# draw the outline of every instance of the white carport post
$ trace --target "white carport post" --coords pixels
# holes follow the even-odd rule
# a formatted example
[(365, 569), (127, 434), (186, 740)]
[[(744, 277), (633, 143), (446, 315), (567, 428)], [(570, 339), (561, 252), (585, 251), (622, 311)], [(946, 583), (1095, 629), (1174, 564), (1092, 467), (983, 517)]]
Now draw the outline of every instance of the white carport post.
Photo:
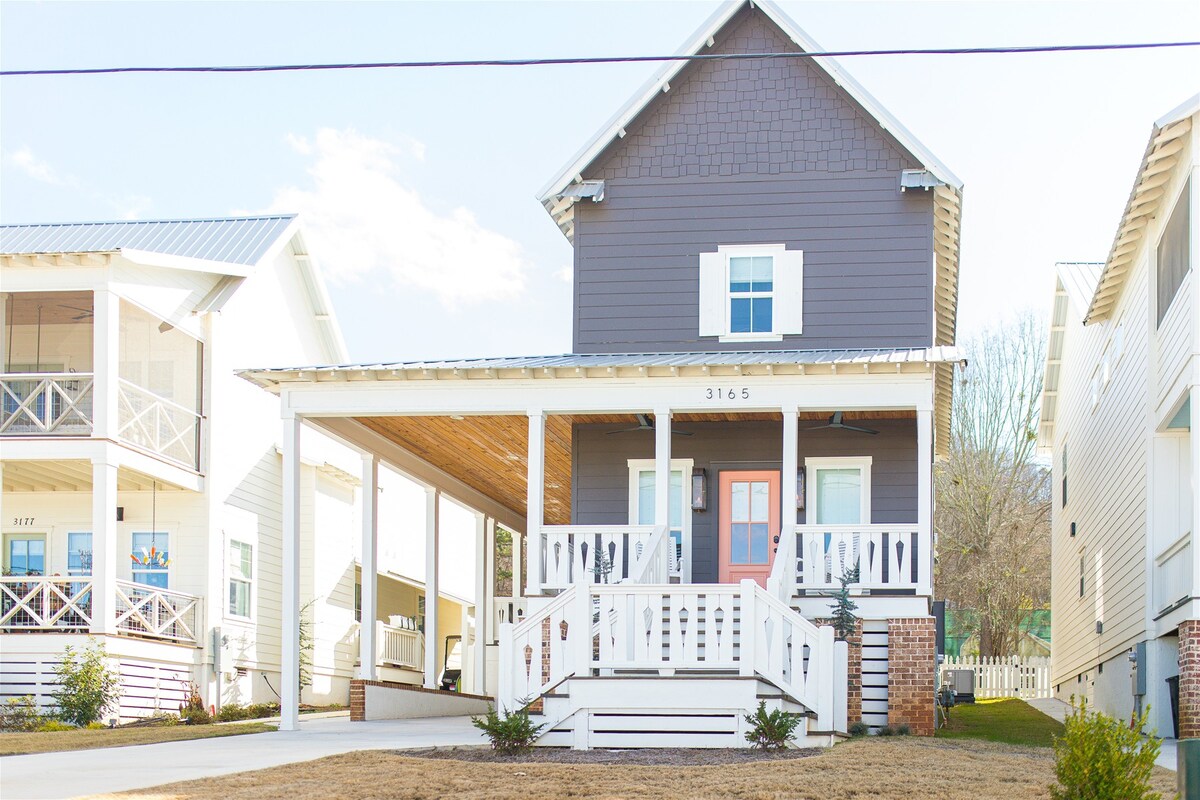
[(426, 489), (426, 539), (425, 594), (424, 668), (423, 687), (431, 689), (437, 688), (438, 684), (437, 670), (439, 661), (438, 610), (440, 593), (438, 577), (439, 557), (438, 548), (440, 529), (440, 490), (429, 485)]
[(485, 694), (484, 672), (486, 665), (485, 643), (487, 639), (485, 633), (490, 606), (488, 572), (488, 565), (490, 561), (488, 544), (492, 539), (494, 528), (494, 520), (482, 513), (476, 511), (476, 572), (474, 644), (473, 684), (470, 691), (481, 695)]
[(545, 419), (542, 410), (530, 410), (528, 414), (527, 492), (526, 537), (526, 596), (541, 595), (542, 574), (540, 570), (543, 516), (544, 472), (544, 443)]
[(116, 520), (118, 468), (112, 446), (104, 445), (102, 456), (92, 459), (92, 532), (93, 544), (92, 577), (93, 616), (90, 629), (92, 633), (107, 634), (116, 634), (117, 611), (116, 607), (117, 524)]
[(379, 458), (372, 454), (364, 453), (362, 457), (361, 496), (362, 507), (361, 576), (360, 669), (361, 679), (368, 680), (377, 680), (377, 665), (376, 661), (377, 647), (376, 636), (378, 613), (378, 580), (378, 488)]
[[(655, 446), (655, 502), (654, 523), (656, 528), (670, 526), (670, 486), (671, 464), (671, 412), (669, 408), (659, 408), (654, 411)], [(690, 553), (683, 556), (690, 559)]]
[(798, 413), (796, 408), (784, 407), (782, 411), (783, 419), (782, 463), (782, 526), (781, 535), (785, 535), (788, 529), (796, 523), (798, 502), (797, 494), (798, 470)]
[(282, 453), (283, 465), (282, 598), (281, 664), (280, 691), (281, 717), (280, 730), (296, 730), (298, 726), (298, 714), (300, 698), (299, 675), (300, 662), (299, 643), (299, 622), (300, 482), (301, 420), (289, 411), (285, 411), (283, 419)]

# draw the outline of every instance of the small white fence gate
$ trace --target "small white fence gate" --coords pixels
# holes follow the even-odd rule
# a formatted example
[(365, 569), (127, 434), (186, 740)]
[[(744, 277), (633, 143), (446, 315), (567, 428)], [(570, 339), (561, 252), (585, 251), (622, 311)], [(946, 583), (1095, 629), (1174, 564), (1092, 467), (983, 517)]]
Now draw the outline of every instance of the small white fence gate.
[(946, 684), (946, 671), (972, 669), (975, 675), (975, 698), (980, 699), (1002, 698), (1011, 697), (1024, 699), (1047, 698), (1051, 696), (1050, 657), (947, 657), (941, 666), (938, 685)]

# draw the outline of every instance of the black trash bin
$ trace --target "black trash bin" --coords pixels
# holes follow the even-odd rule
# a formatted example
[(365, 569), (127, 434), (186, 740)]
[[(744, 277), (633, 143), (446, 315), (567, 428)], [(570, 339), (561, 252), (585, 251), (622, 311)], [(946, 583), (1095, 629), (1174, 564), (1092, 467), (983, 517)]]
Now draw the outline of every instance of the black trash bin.
[(1174, 738), (1179, 739), (1179, 675), (1165, 679), (1168, 684), (1173, 726)]

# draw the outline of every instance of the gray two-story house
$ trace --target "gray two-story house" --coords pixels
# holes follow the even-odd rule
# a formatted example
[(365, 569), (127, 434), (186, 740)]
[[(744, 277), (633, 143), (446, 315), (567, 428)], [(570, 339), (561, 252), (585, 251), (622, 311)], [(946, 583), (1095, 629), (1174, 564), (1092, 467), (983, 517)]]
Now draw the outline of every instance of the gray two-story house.
[[(243, 375), (281, 396), (288, 431), (315, 424), (396, 467), (448, 476), (514, 533), (518, 565), (513, 598), (492, 598), (494, 613), (479, 614), (467, 654), (486, 671), (488, 692), (508, 709), (530, 701), (548, 727), (541, 744), (591, 746), (744, 745), (742, 715), (762, 700), (809, 715), (804, 742), (825, 743), (853, 722), (907, 724), (915, 733), (932, 734), (935, 663), (932, 573), (932, 463), (947, 444), (953, 369), (961, 183), (833, 60), (803, 55), (822, 49), (769, 2), (724, 5), (682, 48), (681, 55), (706, 57), (669, 63), (544, 188), (539, 198), (574, 247), (573, 352), (567, 355), (251, 370)], [(842, 642), (828, 625), (830, 596), (847, 573), (861, 622)], [(436, 522), (430, 524), (428, 564), (437, 565)], [(298, 459), (292, 434), (285, 437), (285, 459)]]

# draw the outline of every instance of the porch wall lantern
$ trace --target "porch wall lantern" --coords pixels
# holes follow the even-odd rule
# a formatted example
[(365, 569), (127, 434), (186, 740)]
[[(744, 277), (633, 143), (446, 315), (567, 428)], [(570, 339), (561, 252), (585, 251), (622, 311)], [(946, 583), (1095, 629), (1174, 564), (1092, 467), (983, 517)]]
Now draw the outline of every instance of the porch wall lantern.
[(798, 469), (796, 481), (796, 508), (799, 510), (805, 510), (806, 481), (806, 468), (802, 466)]
[(707, 480), (706, 469), (697, 467), (693, 469), (692, 476), (691, 501), (691, 508), (695, 511), (706, 511), (707, 507)]

